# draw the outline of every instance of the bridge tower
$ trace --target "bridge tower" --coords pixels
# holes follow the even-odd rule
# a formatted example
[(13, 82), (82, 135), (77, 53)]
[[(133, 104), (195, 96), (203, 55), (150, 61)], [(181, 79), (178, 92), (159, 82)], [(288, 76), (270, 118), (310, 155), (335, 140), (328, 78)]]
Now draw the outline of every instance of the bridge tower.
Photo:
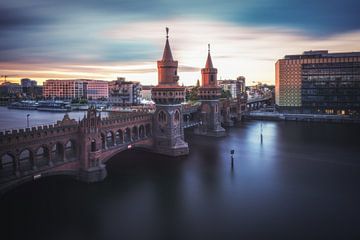
[(101, 123), (101, 117), (97, 115), (95, 107), (91, 107), (87, 112), (87, 114), (80, 122), (80, 147), (81, 151), (80, 160), (80, 170), (79, 179), (85, 182), (95, 182), (102, 181), (107, 175), (106, 167), (101, 161), (101, 135), (100, 131)]
[(163, 54), (162, 60), (157, 61), (158, 75), (158, 85), (152, 89), (152, 99), (156, 104), (156, 108), (153, 120), (154, 151), (161, 154), (172, 156), (186, 155), (189, 151), (188, 145), (184, 140), (183, 119), (182, 115), (183, 110), (181, 104), (184, 100), (185, 96), (185, 88), (178, 85), (179, 78), (177, 72), (178, 62), (173, 60), (173, 58), (169, 43), (168, 28), (166, 28), (166, 42)]
[(226, 133), (224, 128), (221, 127), (220, 114), (220, 104), (219, 99), (221, 95), (221, 87), (218, 86), (217, 77), (217, 69), (213, 67), (210, 51), (210, 43), (208, 46), (208, 54), (206, 63), (205, 68), (201, 69), (202, 79), (202, 84), (199, 90), (199, 95), (201, 103), (201, 123), (199, 127), (195, 129), (195, 133), (201, 135), (213, 136), (218, 137), (225, 136)]

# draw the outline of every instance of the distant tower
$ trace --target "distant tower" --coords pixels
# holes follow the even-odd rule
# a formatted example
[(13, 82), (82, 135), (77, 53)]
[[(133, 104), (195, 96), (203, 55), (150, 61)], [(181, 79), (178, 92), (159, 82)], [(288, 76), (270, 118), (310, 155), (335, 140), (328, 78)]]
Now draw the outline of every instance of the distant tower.
[(221, 95), (221, 87), (218, 86), (217, 79), (217, 69), (213, 67), (213, 65), (210, 53), (210, 43), (208, 46), (208, 54), (206, 63), (205, 68), (201, 69), (202, 79), (202, 84), (199, 90), (199, 95), (201, 103), (201, 124), (195, 131), (196, 134), (211, 136), (220, 137), (226, 135), (225, 129), (221, 127), (220, 114), (219, 99)]
[(184, 101), (185, 95), (185, 88), (178, 85), (179, 78), (177, 75), (178, 62), (173, 60), (168, 38), (169, 29), (166, 27), (166, 42), (162, 59), (157, 62), (158, 72), (158, 85), (152, 89), (152, 98), (156, 104), (156, 110), (154, 116), (153, 130), (155, 151), (164, 155), (175, 156), (185, 155), (189, 153), (188, 144), (184, 141), (183, 120), (182, 107), (181, 103)]

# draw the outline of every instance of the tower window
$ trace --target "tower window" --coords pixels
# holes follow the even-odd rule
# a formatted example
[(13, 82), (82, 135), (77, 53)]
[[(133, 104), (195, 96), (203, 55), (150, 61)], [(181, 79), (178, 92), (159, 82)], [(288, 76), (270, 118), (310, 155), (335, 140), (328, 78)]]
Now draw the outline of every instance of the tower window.
[(158, 119), (159, 123), (165, 123), (167, 121), (167, 117), (165, 112), (164, 111), (160, 111), (158, 114)]
[(177, 123), (180, 121), (180, 112), (177, 110), (176, 109), (174, 116), (174, 122)]

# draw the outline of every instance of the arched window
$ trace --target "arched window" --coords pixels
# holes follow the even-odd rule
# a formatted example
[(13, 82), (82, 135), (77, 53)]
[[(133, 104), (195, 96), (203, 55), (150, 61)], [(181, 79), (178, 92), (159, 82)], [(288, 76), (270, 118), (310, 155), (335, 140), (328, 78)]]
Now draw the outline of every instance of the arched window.
[(167, 116), (165, 112), (161, 110), (160, 112), (159, 110), (158, 117), (158, 122), (161, 123), (166, 123), (167, 119)]
[(174, 116), (174, 122), (177, 123), (180, 121), (180, 112), (177, 110), (176, 109)]
[(215, 107), (215, 113), (218, 113), (218, 104), (216, 104)]

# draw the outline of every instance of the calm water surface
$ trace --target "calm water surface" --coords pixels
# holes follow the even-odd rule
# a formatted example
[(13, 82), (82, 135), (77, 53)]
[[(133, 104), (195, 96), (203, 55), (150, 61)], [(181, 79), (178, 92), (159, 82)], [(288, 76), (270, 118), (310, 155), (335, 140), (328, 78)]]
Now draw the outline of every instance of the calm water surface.
[[(27, 110), (9, 109), (6, 107), (0, 106), (0, 130), (10, 129), (27, 128), (27, 114), (30, 114), (29, 119), (29, 125), (30, 127), (42, 125), (47, 125), (56, 123), (59, 120), (63, 119), (65, 113), (61, 112), (51, 112), (32, 110)], [(74, 112), (69, 112), (69, 117), (78, 120), (79, 118), (82, 119), (84, 115), (84, 111), (78, 111)]]
[[(218, 139), (196, 136), (186, 132), (186, 138), (190, 146), (190, 154), (186, 157), (172, 158), (134, 150), (125, 151), (112, 158), (107, 164), (108, 176), (103, 182), (94, 184), (85, 184), (66, 177), (51, 177), (25, 184), (3, 196), (0, 201), (1, 225), (2, 239), (271, 239), (360, 239), (360, 152), (359, 141), (360, 125), (348, 125), (282, 122), (263, 122), (263, 144), (260, 143), (260, 121), (243, 122), (241, 126), (228, 129), (228, 136)], [(234, 166), (231, 168), (230, 149), (235, 149)]]

